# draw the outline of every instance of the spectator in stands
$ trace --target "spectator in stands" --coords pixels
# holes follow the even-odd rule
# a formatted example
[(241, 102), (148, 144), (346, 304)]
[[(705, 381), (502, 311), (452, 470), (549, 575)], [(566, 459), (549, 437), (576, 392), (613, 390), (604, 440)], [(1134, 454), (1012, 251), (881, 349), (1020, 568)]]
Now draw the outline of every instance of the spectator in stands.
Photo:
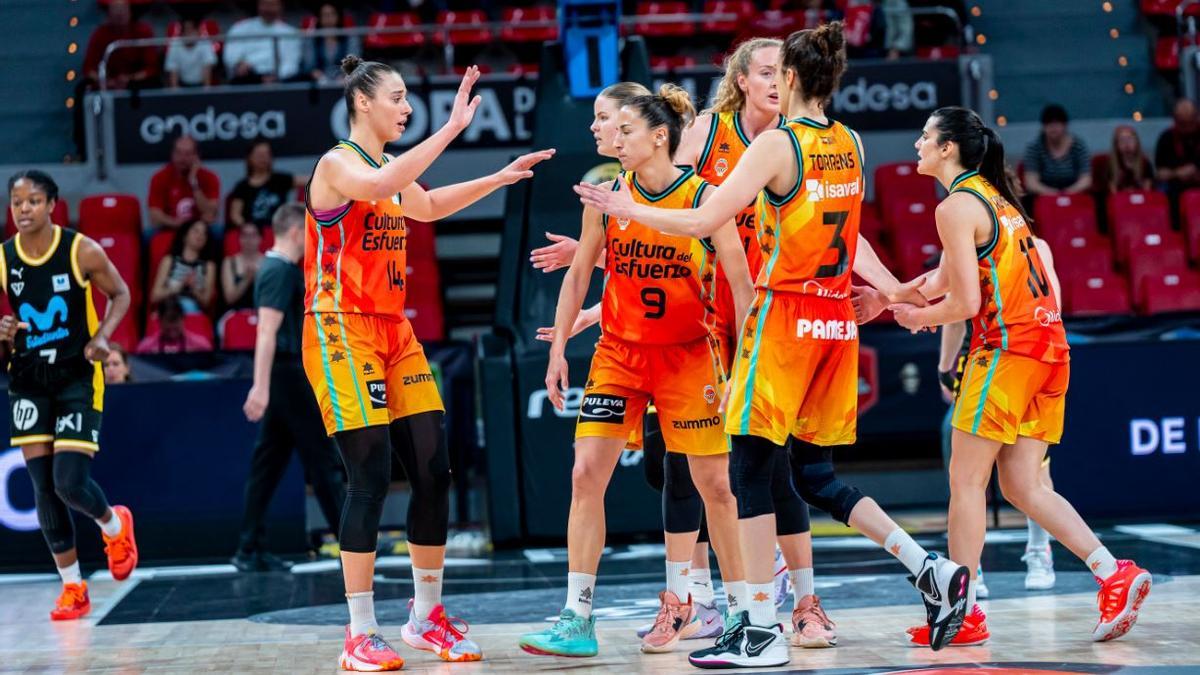
[(1150, 161), (1143, 150), (1136, 130), (1130, 125), (1119, 125), (1114, 131), (1111, 150), (1108, 160), (1107, 175), (1107, 187), (1110, 193), (1125, 190), (1150, 190), (1153, 186), (1154, 171)]
[(1166, 183), (1168, 192), (1174, 201), (1183, 190), (1200, 186), (1200, 124), (1197, 119), (1196, 105), (1185, 97), (1176, 102), (1173, 113), (1174, 125), (1162, 133), (1157, 142), (1155, 162), (1157, 169), (1156, 175), (1158, 180)]
[(1071, 134), (1068, 129), (1068, 113), (1061, 105), (1051, 104), (1044, 108), (1041, 115), (1042, 133), (1027, 148), (1024, 159), (1025, 184), (1027, 192), (1033, 195), (1073, 194), (1089, 190), (1092, 184), (1089, 152), (1083, 141)]
[(123, 347), (116, 343), (110, 343), (108, 353), (103, 363), (103, 371), (106, 384), (128, 383), (132, 380), (128, 360), (128, 356)]
[(157, 332), (147, 335), (138, 345), (136, 352), (140, 354), (173, 354), (191, 352), (213, 351), (210, 338), (188, 330), (185, 325), (183, 307), (177, 297), (168, 297), (158, 304), (159, 327)]
[(253, 290), (257, 271), (263, 256), (260, 250), (262, 235), (257, 224), (246, 222), (239, 227), (239, 251), (234, 255), (226, 257), (222, 263), (221, 274), (222, 293), (225, 304), (230, 309), (243, 309), (253, 307)]
[(212, 306), (215, 298), (216, 266), (210, 251), (208, 226), (201, 220), (196, 220), (176, 231), (170, 254), (163, 257), (159, 264), (151, 292), (150, 303), (157, 304), (172, 298), (177, 299), (186, 313), (207, 312)]
[(293, 80), (300, 74), (302, 44), (299, 30), (283, 21), (283, 0), (257, 0), (257, 16), (239, 21), (229, 29), (224, 49), (224, 58), (228, 71), (229, 82), (236, 84), (260, 83)]
[(261, 228), (268, 227), (275, 210), (290, 198), (295, 188), (304, 186), (309, 177), (273, 171), (273, 154), (270, 142), (259, 139), (251, 145), (246, 157), (246, 177), (239, 181), (230, 195), (227, 218), (231, 225), (238, 227), (247, 222), (256, 224)]
[(151, 223), (156, 227), (175, 228), (198, 219), (210, 225), (216, 221), (220, 191), (220, 181), (216, 174), (203, 167), (195, 140), (188, 136), (180, 136), (173, 144), (170, 162), (153, 175), (149, 187), (148, 204)]
[(882, 6), (885, 28), (884, 44), (888, 59), (898, 59), (901, 55), (912, 54), (914, 41), (914, 21), (912, 12), (907, 0), (883, 0)]
[[(85, 55), (83, 69), (86, 83), (93, 88), (99, 81), (99, 68), (107, 48), (115, 41), (154, 38), (153, 30), (148, 23), (133, 20), (128, 0), (112, 0), (108, 5), (106, 22), (99, 25), (90, 37)], [(111, 54), (106, 67), (107, 88), (120, 89), (157, 86), (158, 55), (155, 47), (131, 47), (116, 50)]]
[[(305, 61), (305, 69), (316, 82), (332, 81), (341, 83), (345, 77), (340, 65), (341, 61), (346, 55), (361, 53), (361, 40), (356, 36), (328, 36), (311, 38), (308, 42)], [(317, 29), (334, 29), (343, 27), (344, 18), (341, 8), (333, 3), (327, 2), (320, 5), (317, 14)]]
[(168, 77), (168, 83), (171, 88), (208, 86), (212, 84), (212, 67), (218, 62), (213, 43), (200, 37), (199, 27), (194, 19), (183, 18), (181, 28), (181, 36), (173, 41), (167, 48), (164, 68)]

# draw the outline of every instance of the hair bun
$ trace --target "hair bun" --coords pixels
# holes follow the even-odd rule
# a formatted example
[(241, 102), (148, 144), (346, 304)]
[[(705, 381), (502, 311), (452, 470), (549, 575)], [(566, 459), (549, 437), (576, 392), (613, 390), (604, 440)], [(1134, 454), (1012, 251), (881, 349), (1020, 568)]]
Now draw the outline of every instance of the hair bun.
[(350, 54), (343, 58), (340, 65), (343, 72), (348, 76), (352, 75), (354, 72), (363, 62), (361, 56)]
[(833, 55), (844, 50), (845, 46), (844, 24), (840, 20), (824, 24), (815, 29), (814, 36), (814, 42), (819, 51), (823, 52), (827, 56)]
[(695, 108), (687, 91), (676, 85), (668, 83), (661, 85), (658, 94), (675, 113), (684, 120), (685, 125), (689, 123), (695, 116)]

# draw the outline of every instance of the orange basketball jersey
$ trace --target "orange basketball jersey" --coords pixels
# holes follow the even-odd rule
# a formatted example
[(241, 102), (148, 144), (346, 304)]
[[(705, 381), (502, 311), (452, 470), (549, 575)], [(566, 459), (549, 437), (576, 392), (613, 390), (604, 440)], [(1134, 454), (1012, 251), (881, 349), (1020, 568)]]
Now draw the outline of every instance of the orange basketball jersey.
[(1032, 232), (1023, 217), (992, 185), (975, 171), (969, 171), (958, 177), (950, 187), (950, 193), (965, 192), (973, 195), (983, 203), (991, 216), (993, 233), (989, 242), (977, 250), (981, 302), (979, 311), (973, 320), (971, 349), (1000, 349), (1048, 363), (1068, 362), (1068, 346), (1059, 308), (1044, 266), (1036, 249)]
[[(636, 221), (607, 217), (602, 218), (606, 234), (605, 284), (602, 302), (602, 329), (605, 334), (625, 341), (646, 344), (677, 344), (699, 339), (709, 334), (714, 320), (714, 302), (716, 285), (715, 254), (709, 242), (686, 237), (663, 234)], [(633, 172), (624, 173), (620, 178), (637, 202), (664, 208), (695, 208), (708, 184), (696, 175), (692, 167), (679, 167), (684, 171), (675, 182), (661, 193), (651, 193), (641, 186)]]
[(822, 124), (808, 118), (797, 118), (784, 124), (800, 169), (796, 184), (788, 194), (776, 195), (766, 188), (760, 193), (757, 205), (757, 241), (765, 261), (756, 279), (756, 286), (772, 291), (836, 298), (848, 298), (865, 186), (861, 150), (855, 137), (849, 128), (837, 122)]
[[(707, 182), (719, 186), (738, 163), (750, 144), (742, 128), (740, 112), (712, 113), (712, 121), (707, 139), (697, 164), (697, 174)], [(756, 203), (752, 201), (736, 218), (738, 234), (746, 251), (750, 273), (753, 279), (758, 273), (763, 259), (756, 241), (755, 219)], [(780, 115), (778, 126), (782, 126), (785, 120)]]
[[(375, 315), (400, 320), (404, 319), (407, 226), (398, 194), (391, 198), (377, 201), (351, 201), (329, 212), (317, 213), (309, 206), (306, 212), (305, 255), (306, 313), (343, 313)], [(335, 147), (356, 153), (366, 163), (376, 169), (382, 166), (351, 141), (342, 141)]]

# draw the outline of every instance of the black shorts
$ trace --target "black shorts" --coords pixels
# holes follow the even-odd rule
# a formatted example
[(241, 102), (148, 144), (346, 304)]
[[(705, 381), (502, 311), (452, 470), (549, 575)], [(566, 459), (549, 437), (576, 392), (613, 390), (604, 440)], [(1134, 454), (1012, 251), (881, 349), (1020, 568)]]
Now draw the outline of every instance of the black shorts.
[(104, 384), (99, 364), (95, 364), (95, 373), (93, 377), (73, 378), (54, 387), (46, 386), (36, 382), (12, 381), (9, 392), (11, 410), (10, 431), (10, 443), (15, 446), (52, 442), (55, 448), (76, 448), (95, 451), (98, 447), (103, 407)]

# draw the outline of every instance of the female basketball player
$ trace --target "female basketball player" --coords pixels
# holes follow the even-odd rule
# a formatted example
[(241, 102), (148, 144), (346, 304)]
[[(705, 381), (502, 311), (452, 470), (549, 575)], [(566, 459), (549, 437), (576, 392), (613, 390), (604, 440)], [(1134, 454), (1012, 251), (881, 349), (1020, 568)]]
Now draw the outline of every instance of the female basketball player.
[[(129, 290), (101, 247), (91, 239), (50, 221), (59, 190), (51, 176), (31, 169), (9, 179), (9, 204), (18, 233), (3, 244), (0, 260), (0, 279), (15, 314), (0, 318), (0, 338), (9, 356), (11, 419), (10, 443), (21, 448), (33, 486), (38, 522), (63, 581), (63, 590), (50, 614), (53, 620), (77, 619), (90, 611), (90, 598), (78, 564), (71, 508), (95, 521), (101, 529), (110, 572), (117, 581), (127, 578), (139, 562), (132, 515), (127, 506), (109, 506), (106, 496), (90, 474), (91, 463), (98, 450), (104, 391), (102, 364), (109, 352), (108, 340), (129, 307)], [(98, 322), (92, 299), (93, 284), (109, 299), (103, 320)]]
[(385, 145), (400, 138), (411, 111), (403, 78), (389, 66), (349, 56), (343, 62), (351, 134), (318, 161), (309, 185), (306, 224), (306, 312), (302, 350), (305, 369), (321, 408), (327, 432), (337, 438), (350, 481), (339, 536), (350, 618), (340, 665), (347, 670), (394, 670), (404, 662), (379, 634), (374, 615), (372, 585), (378, 526), (390, 479), (392, 451), (398, 455), (412, 488), (407, 530), (416, 593), (402, 637), (412, 647), (434, 652), (446, 661), (477, 661), (483, 655), (446, 614), (440, 600), (448, 519), (449, 463), (442, 424), (443, 407), (434, 379), (404, 311), (407, 230), (404, 215), (431, 222), (448, 216), (500, 188), (532, 175), (531, 167), (553, 155), (552, 149), (522, 156), (497, 173), (472, 181), (425, 192), (415, 181), (469, 123), (481, 99), (469, 97), (479, 69), (468, 68), (445, 127), (395, 160), (384, 153)]
[(741, 533), (752, 602), (739, 627), (726, 633), (714, 648), (692, 654), (691, 663), (701, 667), (751, 667), (784, 665), (789, 659), (771, 599), (772, 555), (775, 518), (769, 493), (773, 466), (790, 436), (809, 443), (791, 458), (799, 464), (801, 496), (884, 546), (910, 570), (927, 606), (936, 649), (953, 636), (963, 618), (968, 570), (925, 550), (891, 520), (875, 502), (835, 477), (830, 446), (853, 443), (856, 433), (857, 371), (857, 328), (850, 296), (850, 272), (854, 268), (864, 184), (861, 145), (855, 132), (825, 117), (824, 104), (831, 96), (846, 65), (842, 23), (793, 33), (784, 43), (777, 73), (782, 112), (791, 120), (781, 129), (767, 131), (756, 138), (715, 195), (695, 210), (660, 209), (633, 200), (628, 190), (609, 191), (582, 184), (575, 187), (584, 204), (615, 218), (636, 220), (666, 233), (705, 237), (758, 198), (757, 240), (768, 257), (757, 280), (758, 291), (740, 335), (727, 404), (726, 429), (732, 438), (731, 472), (737, 494)]
[[(586, 208), (582, 239), (560, 293), (546, 382), (551, 402), (561, 411), (568, 378), (564, 347), (589, 285), (591, 268), (606, 248), (602, 333), (590, 371), (579, 418), (568, 534), (570, 569), (566, 606), (552, 629), (522, 636), (520, 647), (534, 654), (589, 656), (597, 654), (592, 607), (596, 571), (604, 541), (604, 493), (621, 452), (651, 397), (657, 407), (667, 449), (687, 455), (692, 479), (708, 510), (711, 535), (723, 568), (732, 579), (741, 578), (734, 499), (729, 486), (728, 464), (719, 408), (719, 392), (725, 377), (719, 346), (711, 334), (716, 278), (714, 254), (721, 260), (733, 285), (737, 309), (744, 314), (753, 290), (733, 222), (714, 231), (711, 241), (661, 235), (632, 220), (606, 218)], [(689, 209), (703, 202), (709, 186), (689, 168), (671, 164), (683, 129), (695, 112), (685, 91), (665, 84), (658, 95), (634, 97), (621, 108), (615, 147), (626, 173), (608, 185), (624, 184), (642, 200), (674, 209)], [(693, 526), (690, 539), (668, 535), (668, 584), (654, 628), (643, 638), (643, 652), (670, 651), (693, 619), (694, 608), (687, 596), (689, 558), (696, 540)]]
[[(1042, 482), (1039, 473), (1049, 445), (1061, 439), (1069, 371), (1069, 349), (1059, 307), (1024, 212), (1005, 170), (1001, 140), (973, 111), (952, 106), (934, 111), (916, 143), (919, 173), (937, 178), (950, 194), (936, 209), (937, 228), (944, 252), (943, 266), (919, 287), (929, 298), (946, 294), (946, 301), (924, 308), (896, 305), (896, 321), (911, 331), (971, 319), (974, 328), (968, 363), (954, 408), (950, 484), (949, 538), (951, 555), (971, 569), (977, 569), (986, 527), (986, 487), (994, 464), (998, 466), (1001, 489), (1009, 502), (1031, 517), (1089, 566), (1102, 585), (1098, 599), (1100, 619), (1091, 633), (1094, 641), (1117, 639), (1130, 630), (1152, 585), (1151, 574), (1127, 560), (1115, 560), (1069, 503)], [(966, 602), (971, 612), (962, 630), (986, 633), (985, 616), (975, 605), (974, 582)]]

